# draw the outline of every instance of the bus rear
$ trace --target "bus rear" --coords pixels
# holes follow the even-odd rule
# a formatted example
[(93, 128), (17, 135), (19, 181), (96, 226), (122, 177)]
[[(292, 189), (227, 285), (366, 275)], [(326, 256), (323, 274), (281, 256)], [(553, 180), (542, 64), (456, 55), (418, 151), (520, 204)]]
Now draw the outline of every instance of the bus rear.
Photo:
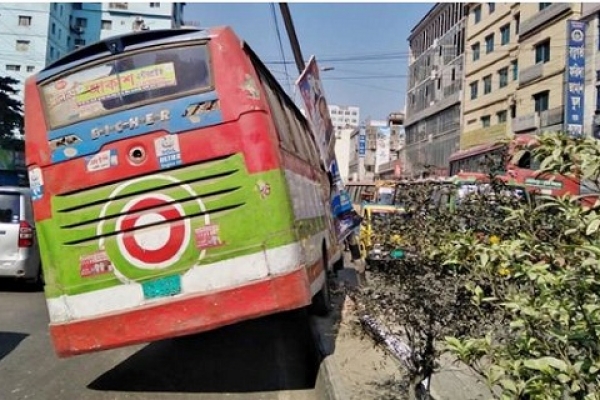
[(45, 288), (53, 344), (61, 357), (199, 332), (251, 318), (306, 306), (323, 285), (327, 261), (322, 248), (330, 245), (320, 179), (311, 168), (299, 166), (309, 178), (303, 180), (309, 188), (299, 194), (303, 202), (318, 210), (306, 210), (312, 221), (299, 233), (278, 137), (260, 79), (239, 38), (228, 27), (211, 30), (178, 30), (150, 31), (106, 39), (68, 55), (27, 80), (25, 96), (26, 156), (46, 284)]

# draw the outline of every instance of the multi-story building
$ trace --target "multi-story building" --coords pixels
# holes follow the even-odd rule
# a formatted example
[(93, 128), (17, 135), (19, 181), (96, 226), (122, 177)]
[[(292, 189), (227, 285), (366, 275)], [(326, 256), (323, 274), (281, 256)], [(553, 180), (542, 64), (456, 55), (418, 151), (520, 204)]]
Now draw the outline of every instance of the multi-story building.
[(183, 24), (183, 7), (185, 3), (126, 3), (0, 3), (0, 74), (12, 77), (20, 82), (15, 88), (22, 91), (22, 85), (26, 77), (66, 54), (80, 47), (111, 36), (139, 30), (179, 27)]
[(484, 145), (507, 137), (511, 131), (510, 119), (516, 116), (515, 92), (518, 88), (520, 9), (525, 4), (515, 3), (471, 3), (467, 5), (469, 11), (466, 26), (465, 88), (462, 102), (463, 112), (460, 145), (461, 150), (470, 149), (478, 145)]
[(566, 90), (569, 71), (568, 64), (569, 41), (568, 20), (579, 20), (581, 13), (581, 3), (520, 3), (520, 13), (518, 66), (519, 70), (518, 85), (515, 95), (512, 125), (512, 133), (516, 134), (532, 132), (561, 131), (566, 129), (565, 118), (567, 111)]
[(460, 128), (461, 106), (461, 95), (463, 76), (466, 8), (463, 3), (437, 3), (412, 30), (409, 39), (409, 77), (407, 88), (405, 128), (406, 132), (405, 163), (405, 174), (415, 176), (428, 172), (447, 173), (449, 156), (458, 149)]
[(358, 129), (355, 127), (351, 127), (347, 128), (343, 128), (339, 130), (336, 130), (335, 152), (339, 170), (340, 175), (343, 182), (347, 181), (349, 177), (349, 169), (351, 153), (352, 134)]
[(340, 133), (342, 129), (353, 127), (358, 127), (360, 119), (360, 108), (356, 106), (348, 106), (332, 105), (328, 105), (330, 115), (336, 134)]
[[(582, 3), (467, 3), (468, 14), (466, 34), (467, 40), (466, 46), (468, 55), (465, 64), (465, 89), (463, 95), (463, 123), (460, 144), (461, 150), (468, 150), (480, 145), (487, 145), (515, 134), (532, 133), (536, 134), (548, 131), (566, 131), (570, 129), (591, 129), (593, 116), (588, 113), (587, 122), (583, 124), (584, 87), (591, 83), (590, 90), (586, 89), (586, 97), (595, 96), (594, 84), (595, 78), (592, 52), (597, 52), (598, 28), (588, 25), (588, 51), (573, 47), (572, 35), (581, 16)], [(585, 74), (586, 84), (577, 81), (582, 78), (581, 61), (587, 59)], [(591, 4), (587, 8), (592, 19), (599, 8)], [(574, 58), (577, 64), (570, 64)]]

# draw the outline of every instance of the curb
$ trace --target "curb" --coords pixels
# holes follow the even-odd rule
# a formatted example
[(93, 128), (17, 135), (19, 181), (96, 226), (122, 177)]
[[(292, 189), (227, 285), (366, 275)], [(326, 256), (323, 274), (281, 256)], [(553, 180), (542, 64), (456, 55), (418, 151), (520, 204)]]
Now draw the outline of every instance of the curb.
[(320, 360), (319, 370), (315, 384), (315, 391), (318, 399), (329, 400), (343, 400), (347, 398), (346, 394), (341, 383), (338, 378), (340, 375), (337, 365), (330, 354), (328, 355), (327, 347), (324, 336), (311, 318), (310, 326), (316, 345), (316, 350)]

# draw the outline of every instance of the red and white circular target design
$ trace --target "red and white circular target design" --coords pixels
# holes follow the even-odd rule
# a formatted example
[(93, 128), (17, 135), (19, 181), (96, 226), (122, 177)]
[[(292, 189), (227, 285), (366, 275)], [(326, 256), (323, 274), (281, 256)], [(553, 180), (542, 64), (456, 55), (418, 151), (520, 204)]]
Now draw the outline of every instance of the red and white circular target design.
[(122, 233), (117, 236), (117, 244), (123, 256), (133, 265), (141, 269), (159, 269), (168, 267), (177, 262), (186, 249), (189, 242), (191, 229), (189, 219), (185, 218), (184, 209), (171, 198), (162, 194), (150, 194), (137, 197), (125, 205), (122, 212), (127, 214), (117, 220), (116, 229)]

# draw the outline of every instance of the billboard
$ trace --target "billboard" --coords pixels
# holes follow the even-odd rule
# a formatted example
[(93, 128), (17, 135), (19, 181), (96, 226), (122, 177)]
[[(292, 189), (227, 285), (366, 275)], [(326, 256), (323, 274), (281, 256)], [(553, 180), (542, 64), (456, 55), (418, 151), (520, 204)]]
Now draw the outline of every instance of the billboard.
[(566, 75), (566, 88), (564, 117), (565, 129), (566, 133), (571, 136), (578, 137), (583, 136), (584, 118), (583, 120), (584, 108), (584, 82), (585, 60), (585, 31), (586, 25), (583, 21), (567, 20), (567, 34)]
[(330, 117), (327, 103), (319, 75), (319, 69), (315, 58), (313, 55), (296, 82), (303, 99), (307, 118), (318, 146), (321, 159), (325, 168), (329, 173), (331, 181), (331, 189), (330, 206), (335, 219), (336, 232), (339, 240), (343, 240), (360, 224), (360, 220), (354, 212), (350, 198), (346, 191), (340, 175), (335, 152), (335, 142), (334, 127)]
[(386, 163), (390, 162), (390, 151), (391, 127), (377, 127), (377, 139), (375, 159), (375, 172), (379, 174), (379, 166)]
[(366, 132), (364, 127), (361, 127), (360, 129), (358, 143), (358, 152), (359, 158), (364, 158), (366, 154)]
[(317, 142), (322, 160), (325, 166), (329, 167), (335, 157), (334, 149), (335, 143), (334, 127), (330, 115), (324, 91), (319, 75), (319, 69), (315, 57), (312, 56), (296, 83), (302, 96), (306, 111), (306, 115), (310, 123)]

